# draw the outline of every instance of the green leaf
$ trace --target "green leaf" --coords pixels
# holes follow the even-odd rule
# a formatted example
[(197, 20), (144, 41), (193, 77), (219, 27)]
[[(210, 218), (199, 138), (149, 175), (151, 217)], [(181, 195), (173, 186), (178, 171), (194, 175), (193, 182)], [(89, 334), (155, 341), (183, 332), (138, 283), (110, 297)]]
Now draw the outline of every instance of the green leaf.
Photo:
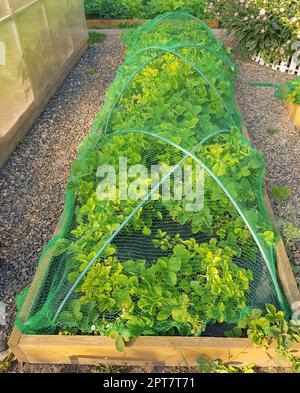
[(146, 236), (152, 235), (151, 234), (152, 232), (150, 228), (146, 226), (143, 228), (143, 229), (142, 233)]
[(226, 165), (221, 161), (217, 163), (213, 166), (213, 171), (216, 176), (220, 177), (225, 175), (226, 173)]
[(141, 318), (137, 317), (133, 317), (132, 319), (127, 322), (127, 328), (128, 328), (130, 332), (132, 337), (137, 337), (139, 336), (143, 333), (145, 328), (145, 324)]
[(274, 232), (270, 231), (266, 231), (263, 233), (263, 237), (266, 244), (270, 247), (273, 245), (274, 238), (275, 236), (274, 237)]
[(187, 262), (189, 260), (190, 256), (190, 254), (188, 250), (186, 250), (185, 246), (180, 244), (177, 244), (173, 249), (174, 255), (180, 258), (181, 262)]
[(274, 317), (276, 314), (276, 307), (274, 305), (270, 304), (266, 304), (266, 309), (268, 312), (269, 313), (273, 315)]
[(177, 282), (177, 274), (175, 272), (169, 271), (168, 270), (167, 275), (168, 281), (170, 285), (175, 286)]
[(165, 320), (169, 318), (171, 313), (170, 312), (169, 310), (165, 309), (161, 309), (158, 314), (157, 317), (158, 320), (161, 321)]
[(181, 268), (181, 261), (179, 257), (174, 256), (170, 258), (167, 263), (168, 263), (168, 270), (171, 272), (179, 272)]
[(179, 332), (182, 336), (189, 336), (191, 333), (191, 326), (188, 324), (179, 324), (178, 326), (177, 324), (177, 328)]
[(118, 337), (115, 342), (116, 349), (120, 352), (124, 352), (125, 348), (125, 343), (122, 336), (118, 336)]
[(80, 274), (77, 272), (72, 272), (68, 274), (68, 281), (72, 284), (76, 281)]
[(181, 280), (179, 284), (179, 289), (180, 287), (183, 291), (188, 292), (190, 289), (190, 282), (187, 280)]
[(255, 319), (257, 319), (261, 317), (262, 313), (263, 312), (259, 309), (257, 309), (255, 308), (251, 310), (250, 317), (252, 320)]

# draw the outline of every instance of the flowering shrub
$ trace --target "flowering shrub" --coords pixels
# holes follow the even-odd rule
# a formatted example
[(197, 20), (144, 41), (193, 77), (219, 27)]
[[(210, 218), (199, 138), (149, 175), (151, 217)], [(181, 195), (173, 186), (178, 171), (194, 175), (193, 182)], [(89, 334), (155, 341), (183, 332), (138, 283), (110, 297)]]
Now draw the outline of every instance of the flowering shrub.
[(267, 62), (272, 62), (277, 63), (285, 59), (293, 53), (292, 45), (295, 41), (300, 40), (300, 13), (299, 0), (212, 0), (205, 12), (211, 14), (213, 13), (219, 19), (225, 27), (231, 30), (235, 30), (239, 46), (245, 54), (250, 55), (259, 52), (260, 56)]

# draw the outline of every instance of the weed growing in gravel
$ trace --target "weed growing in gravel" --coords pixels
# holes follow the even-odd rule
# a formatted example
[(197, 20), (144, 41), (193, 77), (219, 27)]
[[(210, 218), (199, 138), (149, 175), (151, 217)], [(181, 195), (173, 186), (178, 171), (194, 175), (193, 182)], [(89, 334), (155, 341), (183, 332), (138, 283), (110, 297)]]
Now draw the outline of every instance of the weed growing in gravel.
[(239, 367), (228, 364), (223, 364), (218, 360), (211, 360), (205, 356), (202, 356), (197, 359), (197, 362), (199, 367), (199, 371), (202, 373), (256, 373), (255, 369), (256, 365), (253, 363), (247, 364), (249, 365)]
[(288, 245), (290, 245), (296, 240), (300, 240), (300, 228), (296, 227), (293, 223), (289, 222), (285, 222), (287, 223), (283, 223), (281, 227), (283, 236), (285, 241)]
[(278, 202), (282, 202), (286, 200), (290, 197), (291, 193), (291, 189), (289, 187), (285, 187), (273, 186), (271, 190), (271, 193), (274, 199)]
[(27, 142), (28, 140), (28, 136), (24, 136), (20, 141), (19, 143), (22, 144)]
[(278, 133), (278, 129), (274, 127), (271, 127), (267, 129), (266, 132), (270, 135), (276, 135), (274, 134)]
[(106, 35), (104, 33), (90, 32), (89, 31), (88, 38), (88, 46), (90, 47), (94, 45), (94, 44), (101, 43), (106, 39)]
[(85, 74), (88, 76), (92, 76), (96, 74), (97, 72), (97, 70), (95, 68), (91, 67), (89, 68), (85, 71)]
[(99, 364), (91, 369), (91, 373), (122, 373), (124, 368), (124, 366), (118, 366), (107, 364)]

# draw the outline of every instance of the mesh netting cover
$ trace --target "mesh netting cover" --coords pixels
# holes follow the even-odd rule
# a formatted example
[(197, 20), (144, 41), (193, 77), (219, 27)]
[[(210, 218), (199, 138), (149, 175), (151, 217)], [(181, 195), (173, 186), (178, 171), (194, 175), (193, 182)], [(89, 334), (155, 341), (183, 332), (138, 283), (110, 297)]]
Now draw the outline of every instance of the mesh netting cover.
[(280, 99), (285, 99), (289, 101), (290, 102), (300, 105), (300, 76), (299, 76), (294, 79), (275, 86), (276, 89), (275, 92), (276, 97)]
[[(271, 303), (284, 311), (288, 310), (277, 274), (274, 248), (278, 238), (264, 204), (263, 189), (264, 163), (261, 153), (254, 149), (242, 133), (242, 120), (236, 105), (233, 88), (235, 67), (224, 47), (201, 21), (182, 11), (163, 15), (127, 34), (124, 39), (127, 47), (126, 57), (107, 93), (103, 108), (97, 115), (91, 130), (79, 148), (68, 185), (64, 212), (59, 232), (44, 249), (37, 272), (41, 278), (41, 283), (28, 313), (25, 317), (19, 314), (17, 324), (23, 333), (50, 334), (65, 330), (75, 333), (107, 335), (112, 331), (131, 336), (172, 334), (193, 335), (207, 334), (211, 327), (234, 323), (249, 309)], [(125, 183), (118, 175), (114, 186), (98, 187), (103, 180), (98, 168), (108, 167), (122, 172), (125, 159), (128, 167), (148, 171), (142, 183), (136, 186), (134, 174), (128, 171)], [(195, 193), (194, 199), (180, 198), (183, 185), (181, 174), (187, 172), (192, 188), (196, 186), (197, 170), (202, 174), (203, 190)], [(123, 198), (124, 186), (131, 175), (130, 187), (136, 198)], [(162, 198), (163, 187), (172, 189), (170, 198)], [(161, 167), (168, 168), (164, 174), (151, 169)], [(19, 297), (21, 305), (26, 295)]]

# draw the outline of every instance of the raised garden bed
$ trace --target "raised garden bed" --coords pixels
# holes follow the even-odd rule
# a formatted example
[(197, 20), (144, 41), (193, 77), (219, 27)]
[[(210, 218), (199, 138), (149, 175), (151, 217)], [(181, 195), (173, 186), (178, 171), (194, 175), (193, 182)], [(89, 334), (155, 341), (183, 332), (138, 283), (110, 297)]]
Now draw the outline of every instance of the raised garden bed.
[[(145, 113), (143, 126), (153, 119), (153, 112), (157, 115), (157, 124), (150, 123), (151, 129), (160, 129), (161, 123), (167, 113), (169, 107), (179, 112), (178, 118), (170, 117), (171, 125), (164, 123), (164, 131), (169, 127), (170, 134), (163, 134), (170, 138), (169, 142), (159, 134), (151, 134), (152, 138), (161, 138), (158, 144), (151, 139), (155, 153), (151, 154), (153, 147), (144, 150), (144, 156), (145, 160), (158, 157), (163, 153), (168, 152), (168, 143), (173, 143), (174, 150), (170, 149), (168, 157), (179, 159), (176, 155), (181, 148), (176, 143), (181, 143), (181, 139), (172, 140), (177, 134), (180, 138), (183, 132), (188, 132), (182, 142), (188, 148), (183, 152), (188, 152), (192, 148), (187, 145), (196, 134), (201, 140), (200, 144), (204, 144), (202, 137), (205, 141), (212, 136), (204, 134), (210, 126), (210, 132), (219, 133), (220, 122), (224, 127), (233, 126), (230, 130), (226, 129), (226, 135), (218, 136), (214, 144), (210, 141), (205, 147), (201, 145), (201, 160), (205, 159), (206, 152), (211, 150), (212, 154), (203, 165), (207, 172), (208, 192), (205, 200), (209, 205), (212, 193), (209, 186), (223, 194), (215, 195), (213, 203), (210, 205), (212, 214), (217, 218), (214, 224), (195, 220), (192, 235), (186, 224), (191, 223), (193, 214), (182, 222), (178, 220), (175, 211), (176, 230), (188, 240), (181, 239), (179, 234), (173, 238), (177, 241), (178, 237), (180, 243), (170, 244), (173, 251), (173, 259), (169, 262), (170, 248), (169, 244), (165, 249), (161, 248), (162, 243), (152, 236), (152, 230), (155, 234), (156, 227), (166, 229), (167, 211), (163, 210), (164, 216), (159, 210), (157, 215), (159, 219), (158, 223), (148, 220), (146, 225), (135, 221), (133, 236), (135, 241), (139, 239), (143, 243), (135, 242), (133, 251), (128, 245), (128, 235), (132, 229), (127, 229), (119, 239), (124, 243), (118, 242), (116, 237), (134, 215), (143, 205), (147, 199), (142, 200), (142, 205), (138, 204), (133, 211), (129, 208), (130, 215), (125, 214), (126, 219), (121, 215), (121, 223), (112, 228), (110, 223), (104, 236), (108, 236), (103, 246), (96, 245), (96, 252), (93, 257), (89, 256), (87, 262), (80, 247), (80, 255), (76, 255), (74, 236), (71, 242), (67, 238), (69, 229), (76, 227), (76, 218), (80, 224), (86, 225), (88, 220), (80, 218), (80, 214), (84, 214), (88, 211), (96, 211), (96, 206), (89, 197), (87, 206), (77, 208), (75, 212), (69, 207), (79, 206), (86, 197), (76, 191), (76, 183), (72, 177), (73, 191), (69, 189), (65, 209), (57, 229), (58, 234), (48, 245), (43, 254), (35, 277), (18, 316), (18, 325), (22, 330), (22, 334), (16, 327), (10, 340), (10, 347), (20, 361), (27, 361), (33, 363), (64, 363), (87, 364), (109, 363), (120, 364), (136, 364), (152, 362), (168, 365), (195, 365), (198, 357), (203, 354), (228, 362), (243, 364), (254, 362), (258, 365), (276, 365), (276, 348), (272, 345), (266, 353), (260, 348), (255, 348), (247, 338), (235, 338), (211, 337), (198, 337), (208, 325), (218, 322), (235, 323), (248, 306), (265, 303), (264, 292), (270, 291), (270, 296), (283, 310), (287, 310), (286, 299), (290, 306), (296, 301), (300, 300), (299, 292), (281, 239), (274, 245), (276, 226), (272, 221), (271, 209), (266, 195), (262, 194), (262, 178), (263, 164), (260, 156), (251, 146), (246, 139), (247, 133), (238, 115), (237, 107), (233, 97), (231, 84), (234, 76), (234, 68), (222, 46), (215, 39), (213, 35), (200, 21), (197, 26), (188, 18), (183, 25), (177, 22), (175, 27), (171, 19), (168, 23), (156, 29), (149, 34), (149, 28), (144, 32), (139, 30), (131, 36), (126, 38), (129, 59), (118, 73), (116, 80), (110, 89), (106, 102), (94, 125), (92, 133), (88, 137), (79, 156), (79, 164), (75, 164), (73, 170), (73, 176), (79, 180), (79, 185), (82, 184), (82, 175), (84, 175), (84, 182), (88, 181), (87, 172), (92, 164), (97, 170), (98, 160), (93, 165), (93, 151), (97, 145), (97, 157), (102, 158), (98, 151), (105, 148), (105, 138), (113, 131), (117, 130), (117, 134), (113, 141), (117, 146), (108, 145), (109, 149), (104, 156), (105, 160), (113, 154), (122, 154), (122, 149), (135, 148), (130, 153), (130, 159), (133, 154), (137, 161), (142, 159), (140, 155), (134, 155), (137, 150), (142, 152), (141, 140), (146, 147), (146, 137), (138, 139), (139, 145), (134, 148), (136, 142), (134, 133), (149, 134), (147, 131), (131, 131), (137, 130), (135, 122), (139, 125), (140, 114)], [(74, 311), (74, 319), (70, 311), (60, 314), (70, 297), (75, 298), (77, 308), (79, 295), (85, 307), (83, 298), (85, 289), (83, 285), (75, 292), (76, 285), (83, 276), (86, 281), (86, 274), (93, 263), (97, 260), (97, 266), (101, 269), (109, 262), (114, 262), (116, 258), (103, 259), (102, 250), (106, 250), (109, 244), (113, 246), (108, 251), (110, 257), (114, 252), (113, 247), (119, 248), (118, 258), (123, 264), (124, 273), (122, 279), (124, 286), (130, 280), (133, 297), (128, 300), (128, 292), (122, 292), (119, 297), (117, 285), (112, 292), (110, 283), (104, 280), (100, 282), (100, 291), (96, 290), (98, 296), (102, 288), (111, 292), (109, 296), (109, 310), (106, 303), (101, 302), (92, 304), (97, 315), (92, 314), (94, 319), (90, 320), (90, 314), (86, 312), (88, 325), (80, 327), (77, 321), (85, 321), (85, 317), (78, 309)], [(139, 327), (140, 325), (129, 326), (128, 321), (135, 320), (144, 323), (143, 330), (138, 332), (132, 330), (130, 336), (132, 337), (126, 345), (123, 352), (118, 352), (115, 347), (116, 342), (110, 338), (104, 336), (113, 333)], [(216, 164), (214, 156), (220, 154), (224, 149), (227, 154), (224, 158), (232, 160), (232, 147), (235, 154), (233, 169), (233, 175), (227, 175), (227, 188), (222, 184), (226, 178), (226, 169), (219, 160)], [(155, 287), (154, 296), (160, 302), (153, 310), (153, 302), (150, 303), (150, 311), (147, 315), (148, 310), (147, 303), (138, 301), (151, 296)], [(108, 211), (94, 227), (97, 232), (96, 238), (102, 240), (102, 233), (98, 229), (110, 216)], [(145, 258), (151, 259), (146, 267), (141, 266), (144, 262), (139, 259), (128, 261), (129, 258), (141, 258), (133, 255), (138, 255), (145, 250), (149, 252)], [(201, 70), (203, 66), (226, 99), (226, 103), (231, 106), (231, 112), (228, 108), (219, 92), (215, 89), (214, 85)], [(244, 266), (253, 263), (252, 270), (256, 275), (255, 279), (245, 275), (246, 269), (238, 266), (237, 262)], [(188, 105), (186, 114), (180, 111), (180, 105), (188, 104), (191, 96), (197, 102), (200, 97), (202, 106), (197, 105), (193, 100), (193, 105)], [(80, 232), (78, 238), (89, 253), (92, 247), (89, 238), (84, 238)], [(227, 239), (231, 224), (235, 218), (238, 225), (234, 238)], [(238, 205), (232, 196), (231, 191), (238, 190), (241, 182), (240, 195), (236, 195), (236, 200), (240, 202), (246, 199), (247, 203), (244, 207)], [(233, 287), (238, 284), (240, 277), (244, 282), (237, 290), (237, 294), (228, 291), (227, 282)], [(202, 112), (206, 127), (201, 125), (197, 126), (198, 121), (193, 111)], [(76, 329), (76, 334), (72, 335), (54, 335), (52, 334), (65, 329), (71, 334), (72, 324)], [(227, 279), (225, 286), (222, 281), (220, 285), (210, 287), (216, 277), (216, 271), (220, 280)], [(143, 48), (146, 43), (146, 51), (155, 49), (160, 52), (153, 52), (147, 62)], [(166, 306), (171, 310), (166, 316), (164, 304), (166, 297), (170, 297), (170, 293), (174, 296)], [(128, 134), (129, 139), (119, 138), (121, 125)], [(96, 331), (96, 326), (91, 323), (98, 324), (97, 331), (101, 331), (102, 336), (88, 336), (83, 333), (91, 334)], [(81, 276), (76, 270), (75, 264), (77, 256), (80, 262)], [(123, 94), (124, 78), (126, 78), (129, 94)], [(146, 99), (145, 107), (139, 108), (140, 103), (144, 103), (144, 97), (150, 97), (151, 106)], [(252, 183), (243, 181), (241, 174), (245, 177), (252, 175)], [(111, 209), (113, 205), (99, 203), (97, 208), (102, 209), (107, 206)], [(137, 263), (141, 268), (142, 273), (135, 273), (134, 269)], [(232, 274), (237, 274), (235, 283), (232, 275), (227, 273), (227, 269), (231, 269)], [(250, 280), (254, 282), (254, 294), (248, 284)], [(150, 96), (157, 86), (164, 90), (157, 89), (155, 98)], [(168, 41), (168, 46), (162, 47), (159, 40)], [(252, 209), (251, 214), (247, 216), (245, 206)], [(136, 53), (142, 54), (141, 63), (136, 58)], [(192, 256), (188, 255), (186, 245), (190, 247), (191, 253), (195, 252)], [(222, 254), (222, 248), (233, 256), (232, 261), (230, 255)], [(299, 345), (294, 345), (295, 354), (299, 353)], [(153, 242), (157, 249), (149, 247), (149, 240)], [(177, 125), (184, 120), (189, 122), (180, 127)], [(90, 175), (93, 180), (96, 173), (93, 168)], [(156, 275), (157, 270), (159, 274), (167, 268), (167, 274)], [(160, 77), (167, 83), (169, 78), (173, 85), (161, 82)], [(234, 187), (230, 188), (229, 180), (234, 180)], [(180, 337), (176, 334), (175, 327), (181, 335), (190, 337)], [(102, 127), (107, 131), (107, 135), (103, 135), (101, 131)], [(84, 183), (83, 192), (88, 191), (86, 182)], [(113, 274), (119, 272), (108, 265)], [(119, 303), (110, 301), (115, 295)], [(90, 285), (99, 284), (92, 278)], [(182, 300), (190, 299), (194, 300), (182, 304)], [(222, 258), (213, 257), (217, 251)], [(118, 114), (115, 119), (110, 120), (113, 114)], [(211, 273), (208, 267), (212, 268), (213, 276), (207, 276)], [(152, 280), (153, 285), (149, 286), (147, 280)], [(204, 42), (201, 46), (199, 43), (201, 36)], [(175, 334), (163, 335), (173, 330)], [(143, 95), (139, 95), (139, 89), (143, 89)], [(131, 116), (136, 110), (139, 116)], [(118, 270), (122, 269), (122, 264), (118, 263)], [(198, 217), (203, 218), (204, 209)], [(211, 128), (214, 122), (218, 129)], [(135, 91), (131, 92), (132, 85), (135, 86)], [(214, 167), (214, 174), (208, 167)], [(150, 214), (152, 214), (155, 207), (151, 207)], [(208, 296), (204, 298), (200, 298), (203, 293)], [(74, 199), (74, 184), (75, 186), (76, 199)], [(79, 232), (73, 230), (72, 236)], [(161, 99), (162, 92), (167, 94)], [(186, 157), (197, 159), (188, 154)], [(244, 237), (238, 238), (239, 232)], [(261, 298), (256, 298), (259, 291)], [(151, 117), (146, 111), (150, 109)], [(219, 240), (220, 246), (215, 247)], [(220, 58), (219, 62), (212, 60)], [(207, 238), (211, 247), (209, 250)], [(82, 265), (82, 260), (88, 264)], [(191, 281), (191, 286), (185, 276)], [(244, 295), (244, 290), (250, 295)], [(73, 306), (73, 300), (68, 304)], [(216, 206), (217, 199), (220, 206)], [(148, 322), (144, 322), (139, 315)], [(190, 57), (188, 60), (183, 54)], [(191, 62), (196, 61), (198, 66)], [(135, 98), (132, 103), (132, 94)], [(172, 100), (175, 96), (175, 105)], [(213, 267), (210, 261), (216, 264)], [(146, 248), (147, 240), (149, 249)], [(162, 112), (162, 118), (158, 115)], [(197, 232), (199, 237), (195, 239)], [(207, 301), (203, 305), (203, 299)], [(173, 94), (169, 93), (172, 88)], [(165, 203), (164, 208), (169, 206)], [(100, 257), (102, 263), (98, 262)], [(269, 263), (273, 265), (270, 269)], [(151, 62), (155, 63), (148, 66)], [(82, 334), (78, 335), (79, 330)], [(258, 185), (255, 180), (259, 181)], [(112, 243), (115, 238), (116, 242)]]

